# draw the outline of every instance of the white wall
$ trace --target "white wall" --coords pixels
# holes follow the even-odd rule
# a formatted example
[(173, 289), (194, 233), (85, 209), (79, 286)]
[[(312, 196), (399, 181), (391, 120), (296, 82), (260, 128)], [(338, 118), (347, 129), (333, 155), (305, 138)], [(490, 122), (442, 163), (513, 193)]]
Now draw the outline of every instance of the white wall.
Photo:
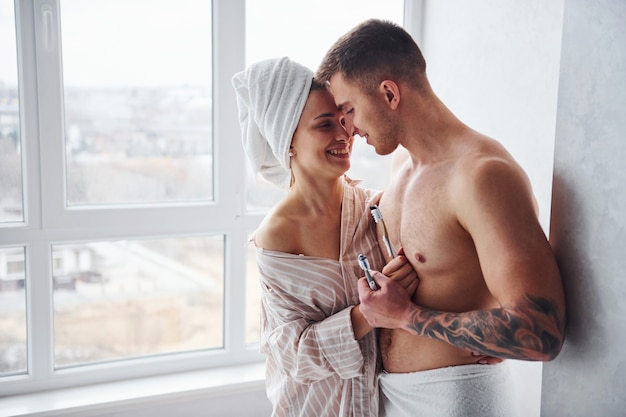
[[(553, 156), (563, 12), (563, 1), (523, 0), (431, 0), (424, 2), (423, 10), (424, 18), (421, 47), (427, 62), (427, 73), (435, 92), (458, 117), (471, 127), (501, 142), (524, 168), (529, 176), (540, 207), (540, 221), (547, 234), (551, 208)], [(521, 415), (528, 417), (538, 416), (540, 412), (541, 378), (541, 363), (511, 361), (519, 388)]]
[(601, 416), (612, 417), (626, 416), (626, 272), (626, 99), (626, 2), (622, 0), (565, 0), (563, 40), (554, 165), (555, 173), (551, 237), (564, 278), (568, 310), (568, 323), (564, 348), (556, 360), (544, 366), (542, 401), (542, 416), (553, 417)]
[(549, 223), (554, 143), (563, 11), (563, 0), (556, 1), (528, 0), (474, 0), (470, 2), (459, 0), (432, 0), (426, 2), (422, 49), (427, 61), (427, 73), (436, 93), (457, 116), (471, 127), (503, 143), (528, 173), (540, 204), (542, 224), (546, 230)]

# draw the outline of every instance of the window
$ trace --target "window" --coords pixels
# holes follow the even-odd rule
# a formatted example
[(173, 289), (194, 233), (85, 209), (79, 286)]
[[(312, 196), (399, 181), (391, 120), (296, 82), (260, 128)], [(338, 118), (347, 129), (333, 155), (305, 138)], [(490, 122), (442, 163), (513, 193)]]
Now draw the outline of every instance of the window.
[(53, 246), (53, 257), (65, 260), (53, 268), (55, 368), (150, 355), (223, 347), (223, 236), (161, 239), (93, 242), (83, 244), (66, 244)]
[[(212, 200), (212, 119), (211, 2), (195, 0), (167, 1), (126, 0), (62, 0), (60, 9), (65, 116), (66, 196), (68, 206), (110, 203), (138, 203)], [(115, 22), (115, 30), (111, 30), (111, 22)]]
[(23, 193), (21, 148), (20, 105), (18, 82), (17, 51), (15, 16), (13, 1), (1, 0), (0, 5), (0, 224), (11, 222), (23, 222)]
[(9, 375), (22, 373), (26, 371), (27, 361), (25, 287), (25, 256), (23, 247), (14, 247), (12, 248), (0, 248), (0, 378), (4, 375)]
[[(286, 54), (313, 68), (334, 39), (360, 21), (375, 16), (401, 20), (403, 2), (293, 2), (230, 0), (92, 0), (0, 0), (0, 257), (0, 392), (6, 395), (259, 361), (259, 296), (253, 246), (246, 241), (278, 194), (267, 200), (253, 197), (256, 184), (248, 178), (240, 137), (235, 96), (231, 86), (232, 75), (253, 60)], [(355, 148), (353, 177), (364, 177), (368, 186), (382, 189), (388, 162), (360, 143)], [(284, 33), (308, 35), (300, 45)], [(282, 11), (291, 17), (281, 20), (281, 13), (261, 13), (258, 8)], [(292, 18), (306, 12), (307, 19)]]

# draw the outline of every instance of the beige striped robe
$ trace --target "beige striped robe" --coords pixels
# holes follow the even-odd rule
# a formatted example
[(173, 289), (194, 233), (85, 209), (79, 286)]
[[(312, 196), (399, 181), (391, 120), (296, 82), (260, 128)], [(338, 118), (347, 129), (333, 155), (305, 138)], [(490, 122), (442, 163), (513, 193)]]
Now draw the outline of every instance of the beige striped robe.
[(352, 416), (374, 416), (378, 415), (377, 358), (376, 332), (372, 332), (360, 341), (355, 340), (349, 312), (358, 301), (357, 281), (363, 274), (357, 263), (357, 254), (362, 253), (368, 257), (371, 268), (380, 270), (384, 264), (376, 239), (374, 222), (370, 214), (369, 206), (377, 201), (381, 194), (356, 187), (347, 180), (344, 184), (340, 261), (257, 249), (257, 262), (261, 278), (262, 296), (261, 327), (261, 351), (267, 355), (266, 379), (267, 395), (273, 405), (273, 416), (331, 417)]

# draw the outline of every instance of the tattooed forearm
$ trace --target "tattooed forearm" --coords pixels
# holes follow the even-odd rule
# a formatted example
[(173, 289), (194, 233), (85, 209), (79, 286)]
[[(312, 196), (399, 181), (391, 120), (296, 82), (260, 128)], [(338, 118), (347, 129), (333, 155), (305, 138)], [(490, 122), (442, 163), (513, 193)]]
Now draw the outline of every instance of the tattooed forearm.
[(513, 309), (507, 308), (473, 311), (462, 313), (449, 313), (423, 309), (416, 306), (413, 311), (411, 323), (408, 330), (415, 332), (419, 335), (426, 336), (447, 342), (456, 346), (491, 356), (512, 359), (548, 361), (556, 357), (562, 346), (565, 322), (556, 304), (548, 299), (532, 296), (526, 296), (526, 307)]

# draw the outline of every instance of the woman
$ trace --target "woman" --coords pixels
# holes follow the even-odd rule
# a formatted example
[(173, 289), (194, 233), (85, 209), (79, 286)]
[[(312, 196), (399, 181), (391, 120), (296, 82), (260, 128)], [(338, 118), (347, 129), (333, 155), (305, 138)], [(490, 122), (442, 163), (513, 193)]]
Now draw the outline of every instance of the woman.
[(379, 199), (379, 193), (362, 189), (344, 176), (349, 167), (353, 140), (343, 128), (341, 115), (326, 88), (313, 80), (313, 72), (285, 57), (260, 62), (235, 75), (233, 82), (237, 95), (244, 147), (253, 171), (276, 186), (289, 187), (289, 191), (264, 219), (254, 236), (262, 288), (261, 349), (267, 356), (266, 385), (274, 416), (370, 416), (378, 414), (377, 363), (377, 336), (361, 315), (358, 305), (357, 281), (363, 274), (356, 259), (359, 254), (367, 255), (372, 267), (399, 281), (411, 292), (417, 287), (417, 277), (403, 255), (393, 258), (386, 267), (376, 239), (375, 225), (368, 208)]

